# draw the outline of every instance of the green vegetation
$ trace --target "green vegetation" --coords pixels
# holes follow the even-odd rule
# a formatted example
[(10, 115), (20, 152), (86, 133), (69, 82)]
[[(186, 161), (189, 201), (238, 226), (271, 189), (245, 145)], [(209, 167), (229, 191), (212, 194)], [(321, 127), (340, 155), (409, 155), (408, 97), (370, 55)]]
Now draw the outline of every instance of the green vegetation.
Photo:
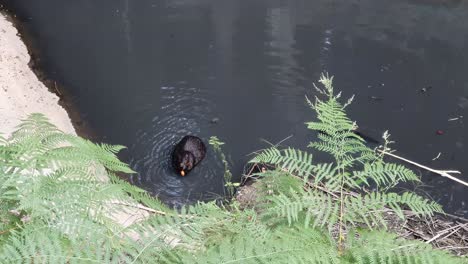
[[(290, 148), (280, 150), (275, 147), (265, 150), (251, 161), (276, 165), (280, 172), (289, 176), (298, 177), (309, 186), (304, 192), (302, 188), (295, 188), (287, 192), (280, 192), (271, 199), (272, 203), (268, 209), (276, 212), (278, 216), (287, 218), (288, 223), (300, 221), (307, 227), (311, 225), (315, 227), (327, 227), (330, 231), (337, 227), (339, 234), (338, 242), (340, 246), (345, 239), (344, 234), (349, 227), (363, 224), (370, 229), (387, 225), (383, 214), (390, 210), (401, 218), (404, 218), (402, 205), (409, 208), (412, 212), (420, 216), (430, 216), (435, 212), (442, 212), (441, 206), (434, 202), (429, 201), (413, 193), (407, 192), (400, 194), (387, 191), (402, 181), (419, 181), (418, 177), (410, 170), (402, 165), (384, 162), (383, 157), (365, 145), (364, 140), (353, 132), (358, 126), (348, 118), (344, 109), (351, 103), (352, 98), (343, 106), (339, 101), (341, 94), (334, 95), (332, 79), (324, 75), (320, 80), (325, 89), (316, 88), (325, 98), (324, 102), (316, 97), (314, 102), (306, 101), (317, 114), (318, 122), (307, 122), (307, 127), (312, 130), (318, 132), (319, 142), (311, 142), (308, 146), (317, 150), (325, 152), (332, 156), (334, 161), (329, 163), (314, 163), (312, 154), (299, 150)], [(383, 135), (384, 143), (383, 149), (388, 152), (388, 133)], [(269, 172), (262, 175), (269, 176)]]
[(222, 151), (221, 146), (225, 144), (225, 143), (219, 140), (216, 136), (212, 136), (209, 140), (209, 143), (220, 157), (222, 164), (223, 162), (224, 170), (224, 179), (225, 185), (227, 192), (227, 198), (232, 198), (235, 192), (235, 187), (237, 187), (240, 185), (237, 183), (233, 183), (232, 180), (232, 174), (229, 168), (229, 165), (225, 155)]
[[(463, 263), (461, 259), (417, 241), (406, 241), (386, 232), (384, 212), (389, 210), (404, 218), (403, 209), (412, 211), (422, 217), (429, 217), (441, 207), (412, 193), (399, 194), (390, 192), (391, 188), (400, 181), (418, 181), (417, 176), (401, 165), (384, 162), (382, 156), (365, 146), (362, 139), (353, 133), (356, 125), (349, 120), (338, 100), (341, 96), (333, 94), (332, 79), (322, 76), (324, 101), (317, 99), (309, 104), (317, 113), (318, 121), (308, 123), (309, 128), (319, 132), (319, 141), (311, 143), (310, 147), (330, 153), (335, 161), (328, 163), (313, 163), (311, 154), (291, 148), (286, 149), (270, 148), (259, 154), (252, 162), (274, 165), (275, 169), (260, 173), (258, 189), (259, 199), (255, 207), (241, 209), (235, 201), (223, 207), (214, 203), (201, 203), (175, 211), (166, 207), (140, 189), (120, 180), (115, 174), (133, 172), (115, 157), (121, 146), (97, 145), (75, 136), (63, 134), (44, 117), (36, 114), (27, 118), (10, 138), (0, 138), (0, 263), (420, 263)], [(226, 186), (230, 188), (230, 174), (226, 160), (220, 149), (222, 142), (213, 137), (209, 142), (221, 156), (225, 168)], [(388, 151), (387, 142), (383, 148)], [(134, 220), (126, 221), (133, 216)]]

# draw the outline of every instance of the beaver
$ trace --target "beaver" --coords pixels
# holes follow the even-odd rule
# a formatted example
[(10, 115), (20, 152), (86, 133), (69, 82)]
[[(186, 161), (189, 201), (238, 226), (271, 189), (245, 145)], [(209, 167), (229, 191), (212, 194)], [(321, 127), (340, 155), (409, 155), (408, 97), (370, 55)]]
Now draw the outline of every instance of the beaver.
[(187, 175), (197, 164), (201, 162), (205, 156), (206, 152), (206, 148), (202, 140), (195, 136), (187, 135), (175, 146), (172, 155), (172, 164), (175, 170), (182, 176)]

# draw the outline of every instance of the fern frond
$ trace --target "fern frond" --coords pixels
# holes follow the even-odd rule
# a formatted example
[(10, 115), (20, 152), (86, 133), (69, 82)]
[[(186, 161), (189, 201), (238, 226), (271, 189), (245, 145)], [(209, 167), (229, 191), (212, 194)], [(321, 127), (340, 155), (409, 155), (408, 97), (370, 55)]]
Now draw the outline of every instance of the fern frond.
[(250, 163), (266, 163), (277, 166), (289, 172), (299, 176), (306, 178), (313, 174), (313, 167), (312, 162), (313, 156), (306, 152), (299, 150), (291, 148), (280, 150), (274, 147), (265, 150), (250, 161)]
[(134, 173), (134, 171), (128, 168), (128, 165), (118, 160), (114, 153), (124, 147), (120, 146), (116, 146), (111, 148), (107, 145), (96, 145), (89, 141), (76, 137), (69, 137), (66, 142), (71, 145), (53, 149), (49, 151), (44, 159), (51, 160), (56, 164), (63, 165), (68, 165), (73, 162), (76, 166), (76, 161), (80, 161), (81, 164), (90, 166), (89, 165), (98, 163), (101, 164), (110, 171), (117, 171), (127, 173)]
[[(84, 263), (100, 263), (112, 261), (114, 254), (117, 263), (131, 255), (132, 247), (137, 248), (133, 242), (122, 233), (122, 228), (112, 217), (116, 211), (125, 211), (122, 207), (108, 205), (113, 201), (123, 201), (130, 204), (133, 200), (122, 190), (122, 186), (117, 183), (106, 180), (107, 171), (131, 172), (127, 165), (119, 161), (115, 155), (122, 147), (106, 145), (96, 145), (75, 136), (63, 134), (42, 115), (31, 115), (19, 127), (0, 147), (0, 188), (1, 208), (5, 205), (6, 212), (14, 211), (19, 217), (12, 217), (6, 225), (17, 224), (16, 230), (3, 239), (5, 247), (2, 248), (0, 260), (10, 259), (12, 263)], [(127, 242), (126, 250), (122, 256), (118, 251), (116, 245)], [(24, 223), (19, 221), (20, 216)]]
[(442, 206), (435, 202), (422, 197), (414, 193), (406, 192), (401, 195), (390, 193), (388, 195), (397, 202), (401, 204), (409, 207), (412, 212), (419, 216), (432, 216), (436, 212), (443, 213)]
[(352, 131), (355, 127), (354, 123), (348, 118), (344, 110), (344, 107), (337, 101), (335, 97), (331, 97), (325, 102), (318, 100), (315, 105), (315, 110), (320, 123), (316, 122), (306, 122), (307, 128), (327, 134), (332, 134), (338, 131)]
[(399, 164), (389, 163), (384, 163), (379, 161), (369, 164), (364, 164), (364, 167), (362, 171), (356, 171), (352, 174), (357, 177), (363, 177), (372, 179), (378, 186), (392, 186), (400, 182), (406, 182), (408, 181), (419, 182), (420, 180), (416, 174), (412, 171), (404, 166)]
[(344, 204), (345, 209), (346, 207), (346, 212), (344, 216), (345, 220), (353, 224), (360, 223), (364, 223), (371, 229), (376, 226), (386, 225), (383, 213), (384, 213), (385, 208), (391, 208), (400, 218), (404, 218), (402, 206), (407, 206), (416, 214), (420, 216), (431, 216), (436, 212), (442, 212), (441, 206), (435, 202), (431, 202), (415, 194), (407, 192), (401, 195), (394, 193), (385, 193), (373, 192), (364, 196), (346, 197)]
[(463, 259), (457, 258), (445, 252), (433, 249), (430, 245), (416, 240), (407, 241), (396, 237), (396, 235), (377, 231), (373, 231), (371, 232), (360, 232), (358, 239), (349, 241), (348, 246), (348, 251), (344, 258), (346, 260), (351, 263), (368, 264), (385, 264), (389, 263), (408, 264), (416, 263), (427, 264), (447, 264), (464, 263)]
[(302, 234), (289, 228), (289, 234), (285, 232), (279, 232), (271, 238), (267, 240), (256, 240), (246, 234), (225, 239), (223, 242), (215, 247), (210, 248), (201, 254), (187, 254), (181, 258), (180, 263), (338, 263), (338, 256), (332, 245), (324, 243), (324, 240), (316, 240), (317, 237), (323, 238), (323, 235), (319, 234), (314, 229), (309, 229)]
[[(349, 159), (358, 154), (368, 152), (371, 150), (364, 145), (364, 140), (354, 133), (348, 130), (342, 131), (328, 131), (329, 134), (319, 133), (317, 137), (321, 140), (317, 142), (312, 142), (307, 146), (328, 153), (335, 157), (337, 160), (341, 160), (345, 158)], [(351, 167), (354, 164), (350, 162), (349, 166)]]
[(162, 212), (170, 213), (174, 211), (168, 207), (160, 200), (155, 197), (150, 195), (149, 193), (142, 189), (134, 185), (133, 185), (126, 181), (121, 179), (117, 176), (112, 173), (108, 174), (111, 183), (119, 186), (122, 192), (127, 194), (135, 201), (147, 206), (152, 209)]
[(301, 221), (307, 228), (310, 224), (314, 227), (324, 227), (326, 226), (330, 229), (337, 222), (339, 207), (337, 203), (335, 203), (331, 196), (316, 192), (298, 194), (292, 192), (287, 195), (281, 194), (270, 198), (273, 204), (269, 208), (270, 212), (275, 212), (278, 217), (286, 218), (289, 225)]
[(233, 220), (234, 215), (230, 215), (227, 211), (221, 209), (213, 203), (205, 203), (182, 208), (179, 212), (169, 212), (165, 214), (157, 214), (153, 215), (144, 221), (130, 227), (129, 230), (143, 243), (155, 247), (159, 247), (166, 244), (176, 245), (183, 248), (196, 249), (203, 248), (204, 235), (212, 230), (217, 230), (222, 229), (225, 225)]
[(2, 263), (95, 263), (103, 263), (118, 262), (124, 258), (123, 254), (117, 250), (111, 248), (118, 245), (110, 245), (106, 240), (96, 240), (96, 237), (91, 237), (86, 241), (77, 241), (75, 242), (69, 241), (58, 233), (47, 229), (40, 230), (24, 230), (23, 232), (12, 235), (8, 243), (2, 249), (0, 256)]

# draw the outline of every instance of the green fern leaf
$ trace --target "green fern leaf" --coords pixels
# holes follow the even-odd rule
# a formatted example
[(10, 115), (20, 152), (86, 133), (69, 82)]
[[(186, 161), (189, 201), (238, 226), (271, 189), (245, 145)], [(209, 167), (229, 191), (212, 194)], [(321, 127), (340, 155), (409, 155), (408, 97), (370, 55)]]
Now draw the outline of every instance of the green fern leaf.
[(418, 182), (420, 181), (418, 177), (414, 173), (414, 172), (399, 164), (389, 163), (375, 162), (371, 164), (365, 164), (362, 171), (356, 171), (352, 173), (356, 177), (361, 177), (370, 178), (379, 186), (391, 186), (396, 184), (401, 181), (405, 182), (409, 181)]
[(313, 174), (313, 168), (312, 162), (313, 156), (308, 153), (303, 151), (290, 148), (284, 150), (280, 150), (274, 147), (265, 150), (249, 162), (252, 163), (265, 163), (278, 166), (278, 167), (287, 171), (306, 178)]

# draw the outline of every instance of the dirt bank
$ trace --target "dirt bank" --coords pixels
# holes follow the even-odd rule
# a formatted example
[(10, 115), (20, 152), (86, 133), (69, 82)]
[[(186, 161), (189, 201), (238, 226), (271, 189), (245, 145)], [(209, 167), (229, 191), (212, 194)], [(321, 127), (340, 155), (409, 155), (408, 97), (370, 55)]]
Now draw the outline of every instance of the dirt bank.
[(58, 104), (59, 98), (54, 94), (49, 92), (48, 88), (41, 82), (30, 68), (28, 64), (31, 58), (25, 45), (21, 40), (15, 27), (4, 15), (0, 14), (0, 132), (7, 135), (11, 133), (21, 120), (31, 113), (38, 112), (44, 114), (63, 131), (67, 133), (76, 134), (67, 112)]

